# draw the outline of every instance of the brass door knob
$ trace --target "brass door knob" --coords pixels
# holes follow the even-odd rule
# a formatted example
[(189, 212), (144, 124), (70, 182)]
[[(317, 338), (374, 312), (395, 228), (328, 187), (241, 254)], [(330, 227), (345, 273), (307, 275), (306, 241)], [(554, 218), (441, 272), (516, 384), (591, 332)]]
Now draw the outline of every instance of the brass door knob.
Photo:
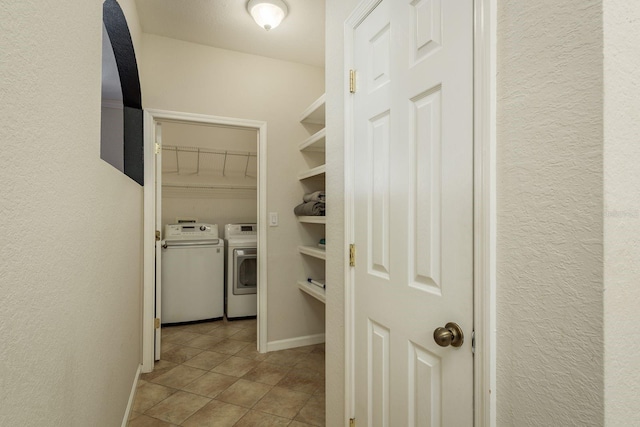
[(448, 322), (443, 329), (443, 327), (439, 327), (435, 329), (433, 334), (435, 342), (440, 346), (445, 347), (451, 345), (455, 347), (459, 347), (463, 345), (464, 339), (463, 331), (458, 324), (452, 322)]

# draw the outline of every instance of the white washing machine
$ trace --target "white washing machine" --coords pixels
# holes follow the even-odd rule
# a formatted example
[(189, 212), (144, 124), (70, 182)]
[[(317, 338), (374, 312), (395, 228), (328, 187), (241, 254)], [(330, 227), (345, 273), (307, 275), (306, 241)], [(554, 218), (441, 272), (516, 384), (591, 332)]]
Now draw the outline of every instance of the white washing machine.
[(226, 293), (226, 318), (237, 318), (257, 316), (257, 288), (258, 284), (257, 267), (257, 224), (226, 224), (225, 229), (225, 236), (227, 248)]
[(162, 277), (161, 320), (162, 324), (171, 324), (223, 318), (224, 314), (224, 240), (218, 237), (218, 224), (189, 223), (166, 225), (162, 253), (161, 273)]

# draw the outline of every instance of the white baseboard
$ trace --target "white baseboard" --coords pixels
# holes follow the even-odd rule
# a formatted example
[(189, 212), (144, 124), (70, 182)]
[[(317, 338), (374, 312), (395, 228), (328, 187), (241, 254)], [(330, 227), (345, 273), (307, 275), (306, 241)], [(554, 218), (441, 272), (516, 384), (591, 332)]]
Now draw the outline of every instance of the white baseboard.
[(122, 427), (126, 427), (129, 419), (136, 393), (138, 381), (141, 371), (142, 365), (139, 365), (136, 372), (129, 398), (122, 424)]
[(287, 339), (267, 342), (267, 352), (282, 350), (311, 345), (319, 344), (325, 342), (325, 334), (323, 333), (321, 334), (311, 335)]

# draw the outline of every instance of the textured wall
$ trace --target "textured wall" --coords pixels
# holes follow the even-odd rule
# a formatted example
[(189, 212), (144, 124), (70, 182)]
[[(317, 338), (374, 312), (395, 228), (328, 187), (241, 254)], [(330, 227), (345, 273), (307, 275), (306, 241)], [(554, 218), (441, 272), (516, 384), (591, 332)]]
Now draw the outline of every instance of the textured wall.
[(605, 291), (604, 296), (605, 322), (605, 422), (608, 427), (640, 426), (640, 412), (637, 407), (640, 394), (640, 328), (640, 311), (637, 306), (640, 299), (640, 171), (638, 161), (640, 157), (640, 123), (637, 118), (640, 107), (640, 87), (638, 83), (640, 64), (638, 45), (640, 41), (640, 1), (605, 0), (604, 5), (604, 172), (605, 207), (604, 226)]
[(300, 243), (301, 228), (293, 214), (293, 208), (304, 194), (296, 175), (308, 167), (296, 146), (310, 135), (298, 122), (301, 112), (324, 91), (324, 71), (320, 68), (214, 48), (152, 35), (143, 34), (144, 56), (142, 71), (142, 84), (145, 97), (145, 108), (150, 108), (267, 121), (267, 187), (267, 212), (279, 212), (279, 227), (269, 227), (267, 263), (268, 273), (268, 340), (273, 341), (324, 333), (324, 306), (298, 290), (296, 280), (305, 277), (297, 247)]
[(100, 158), (101, 61), (102, 6), (100, 1), (3, 0), (0, 4), (0, 138), (2, 149), (0, 160), (0, 182), (2, 186), (0, 202), (0, 364), (0, 426), (85, 426), (94, 425), (115, 426), (121, 423), (140, 356), (140, 327), (142, 188)]
[(603, 281), (602, 110), (602, 2), (598, 0), (542, 1), (511, 0), (498, 2), (497, 127), (497, 323), (497, 372), (498, 426), (603, 426)]

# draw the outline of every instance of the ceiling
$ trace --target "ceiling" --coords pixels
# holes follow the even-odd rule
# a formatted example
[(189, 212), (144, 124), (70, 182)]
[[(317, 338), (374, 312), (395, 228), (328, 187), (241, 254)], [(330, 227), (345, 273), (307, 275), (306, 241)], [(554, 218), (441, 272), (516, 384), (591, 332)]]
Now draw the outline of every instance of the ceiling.
[(324, 48), (325, 0), (285, 0), (289, 9), (288, 15), (278, 27), (267, 32), (256, 24), (245, 8), (248, 0), (136, 0), (140, 20), (143, 32), (200, 44), (316, 66), (324, 68)]

